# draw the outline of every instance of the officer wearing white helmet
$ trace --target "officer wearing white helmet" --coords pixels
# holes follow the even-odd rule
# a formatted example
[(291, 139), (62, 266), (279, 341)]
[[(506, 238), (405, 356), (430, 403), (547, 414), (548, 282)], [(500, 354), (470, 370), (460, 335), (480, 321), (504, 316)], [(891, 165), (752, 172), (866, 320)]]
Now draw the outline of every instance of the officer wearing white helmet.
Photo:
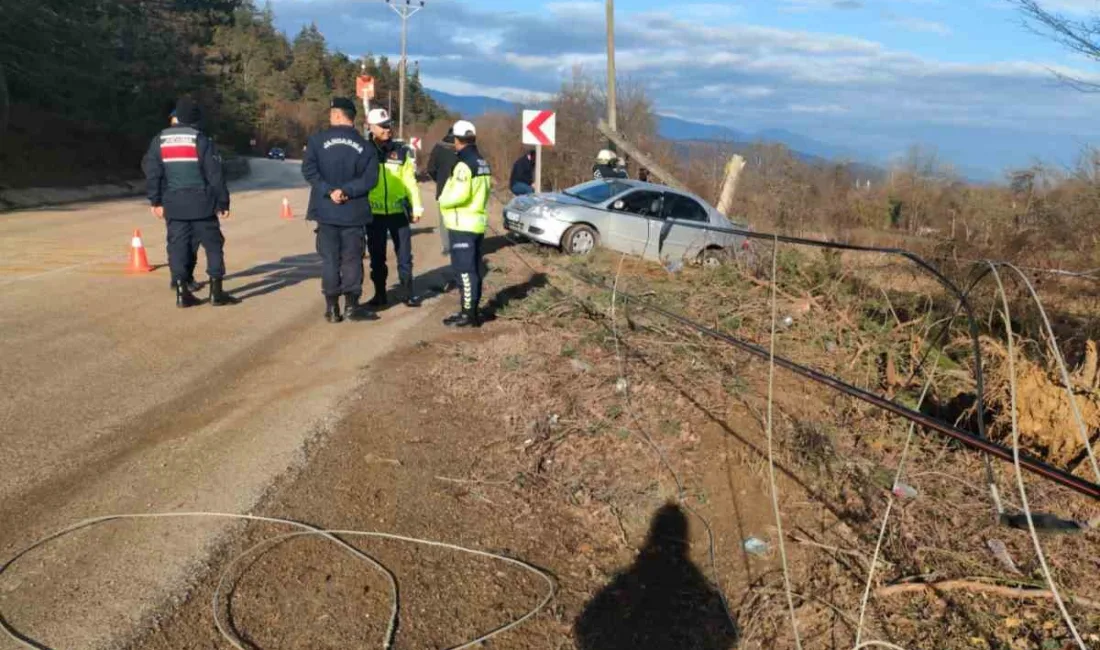
[(439, 205), (444, 224), (450, 236), (452, 267), (459, 280), (461, 310), (444, 320), (444, 325), (456, 327), (480, 327), (481, 321), (479, 308), (482, 286), (481, 268), (482, 246), (488, 220), (487, 206), (492, 188), (492, 177), (490, 167), (478, 150), (475, 125), (467, 121), (461, 120), (454, 124), (453, 131), (458, 159), (439, 199)]
[(392, 239), (397, 262), (399, 279), (404, 293), (404, 303), (410, 307), (420, 307), (421, 301), (414, 291), (413, 280), (413, 260), (411, 242), (411, 224), (418, 223), (424, 212), (417, 176), (413, 149), (392, 139), (393, 120), (384, 108), (369, 110), (367, 121), (370, 131), (370, 140), (377, 153), (379, 168), (378, 181), (370, 193), (370, 206), (374, 220), (367, 228), (367, 244), (370, 255), (370, 275), (376, 295), (367, 303), (375, 308), (387, 305), (387, 240)]
[(619, 163), (617, 155), (612, 150), (604, 149), (597, 154), (596, 161), (593, 167), (593, 178), (598, 179), (627, 178), (627, 172)]

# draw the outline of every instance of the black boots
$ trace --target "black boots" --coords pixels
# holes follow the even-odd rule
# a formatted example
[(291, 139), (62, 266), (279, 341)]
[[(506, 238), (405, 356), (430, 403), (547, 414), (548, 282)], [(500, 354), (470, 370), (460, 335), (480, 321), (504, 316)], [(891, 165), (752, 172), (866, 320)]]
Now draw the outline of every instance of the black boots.
[[(223, 283), (221, 278), (210, 278), (209, 282), (210, 290), (210, 304), (214, 306), (238, 305), (241, 300), (223, 291)], [(202, 303), (193, 293), (194, 281), (182, 281), (174, 284), (176, 295), (176, 306), (182, 308), (197, 306)]]
[(325, 320), (331, 323), (338, 323), (345, 320), (352, 321), (364, 321), (377, 320), (378, 316), (371, 310), (360, 303), (360, 296), (356, 294), (344, 294), (344, 311), (340, 310), (339, 296), (326, 296), (326, 308), (324, 316)]
[[(192, 279), (186, 281), (186, 287), (189, 291), (193, 292), (197, 292), (203, 288), (201, 284)], [(177, 280), (170, 280), (170, 286), (173, 291), (176, 291), (177, 287)]]
[(223, 306), (240, 304), (241, 300), (223, 291), (223, 282), (222, 278), (210, 278), (210, 303), (214, 306)]
[(414, 293), (413, 286), (413, 282), (412, 278), (405, 278), (400, 281), (405, 295), (404, 303), (407, 307), (414, 308), (420, 307), (423, 301)]
[(374, 283), (375, 295), (367, 304), (372, 307), (381, 307), (387, 305), (387, 299), (385, 282), (379, 283)]
[(465, 309), (461, 312), (445, 319), (444, 324), (448, 326), (459, 328), (465, 328), (470, 327), (477, 328), (481, 327), (482, 321), (480, 316), (479, 309), (475, 307), (467, 310)]
[(176, 306), (180, 308), (185, 308), (199, 305), (201, 301), (195, 297), (188, 286), (188, 282), (181, 282), (176, 284)]
[(326, 296), (326, 308), (324, 316), (325, 320), (330, 323), (338, 323), (342, 321), (343, 317), (340, 312), (338, 296)]
[(345, 306), (343, 314), (344, 319), (351, 321), (362, 321), (377, 320), (377, 316), (374, 312), (360, 304), (360, 296), (357, 294), (345, 294)]

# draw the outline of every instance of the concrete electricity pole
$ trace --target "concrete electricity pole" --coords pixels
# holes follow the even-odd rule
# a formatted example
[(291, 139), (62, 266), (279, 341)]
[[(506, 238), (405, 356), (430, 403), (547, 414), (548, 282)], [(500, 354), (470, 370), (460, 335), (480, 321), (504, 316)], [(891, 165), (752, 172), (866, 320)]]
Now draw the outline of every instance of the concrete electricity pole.
[(401, 46), (401, 55), (399, 79), (399, 126), (398, 139), (403, 140), (405, 96), (407, 62), (406, 58), (407, 30), (408, 19), (426, 6), (424, 0), (418, 0), (418, 4), (413, 5), (413, 0), (404, 0), (404, 5), (398, 0), (386, 0), (387, 5), (391, 7), (402, 19)]
[[(607, 122), (612, 131), (617, 131), (616, 108), (616, 85), (614, 35), (614, 0), (606, 0), (607, 55), (607, 107), (608, 111)], [(614, 143), (609, 143), (609, 147), (614, 151)]]

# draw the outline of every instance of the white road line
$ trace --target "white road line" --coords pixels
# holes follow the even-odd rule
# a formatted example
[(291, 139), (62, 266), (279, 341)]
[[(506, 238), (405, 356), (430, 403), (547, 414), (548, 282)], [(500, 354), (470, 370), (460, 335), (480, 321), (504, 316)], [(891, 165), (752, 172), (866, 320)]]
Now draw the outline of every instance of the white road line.
[(92, 265), (117, 260), (117, 256), (112, 256), (81, 263), (65, 267), (58, 268), (35, 274), (13, 278), (0, 282), (0, 286), (4, 286), (22, 281), (35, 279), (55, 274), (73, 270)]

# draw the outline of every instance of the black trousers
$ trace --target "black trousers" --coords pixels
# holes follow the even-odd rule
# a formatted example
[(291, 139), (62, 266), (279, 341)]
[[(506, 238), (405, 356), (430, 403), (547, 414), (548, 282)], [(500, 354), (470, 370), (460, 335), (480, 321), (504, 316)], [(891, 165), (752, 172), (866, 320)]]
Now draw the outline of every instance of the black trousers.
[[(187, 265), (188, 272), (186, 278), (189, 280), (194, 280), (194, 270), (197, 265), (197, 258), (200, 245), (197, 238), (193, 238), (189, 257)], [(167, 245), (167, 253), (170, 258), (171, 256), (171, 246)]]
[(390, 214), (388, 215), (374, 215), (374, 220), (367, 228), (367, 243), (370, 254), (371, 279), (377, 290), (385, 291), (388, 275), (386, 256), (388, 239), (392, 239), (398, 264), (398, 273), (401, 281), (411, 280), (413, 276), (413, 262), (411, 246), (411, 227), (408, 217), (404, 214)]
[(451, 265), (457, 277), (463, 310), (469, 311), (478, 307), (480, 302), (482, 290), (482, 246), (485, 235), (453, 230), (449, 230), (450, 239)]
[(224, 240), (219, 221), (215, 216), (207, 219), (190, 221), (184, 220), (167, 220), (167, 244), (170, 270), (174, 281), (186, 281), (192, 278), (197, 259), (197, 251), (200, 245), (204, 249), (207, 261), (207, 275), (212, 278), (221, 278), (225, 277)]
[(316, 249), (322, 260), (322, 291), (325, 296), (337, 296), (346, 294), (361, 295), (364, 276), (363, 267), (363, 256), (365, 248), (364, 226), (341, 226), (326, 224), (318, 224), (316, 231)]

